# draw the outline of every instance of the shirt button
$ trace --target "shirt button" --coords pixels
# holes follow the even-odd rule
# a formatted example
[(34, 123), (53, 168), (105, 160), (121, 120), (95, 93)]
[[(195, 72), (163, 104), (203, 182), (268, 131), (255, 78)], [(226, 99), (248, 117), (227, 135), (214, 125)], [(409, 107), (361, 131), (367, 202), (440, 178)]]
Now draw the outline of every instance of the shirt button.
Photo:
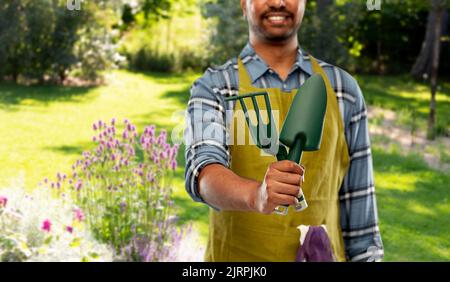
[(287, 88), (287, 84), (283, 84), (283, 88), (286, 89)]

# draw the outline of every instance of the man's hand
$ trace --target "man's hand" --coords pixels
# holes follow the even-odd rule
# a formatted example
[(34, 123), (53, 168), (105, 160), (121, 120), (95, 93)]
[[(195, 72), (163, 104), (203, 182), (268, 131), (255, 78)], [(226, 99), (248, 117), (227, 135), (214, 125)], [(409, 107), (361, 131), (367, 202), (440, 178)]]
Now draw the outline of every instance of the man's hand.
[(260, 213), (271, 214), (278, 205), (294, 205), (298, 203), (297, 197), (303, 184), (305, 168), (289, 160), (284, 160), (273, 163), (267, 169), (263, 182), (255, 192), (253, 196), (253, 209)]

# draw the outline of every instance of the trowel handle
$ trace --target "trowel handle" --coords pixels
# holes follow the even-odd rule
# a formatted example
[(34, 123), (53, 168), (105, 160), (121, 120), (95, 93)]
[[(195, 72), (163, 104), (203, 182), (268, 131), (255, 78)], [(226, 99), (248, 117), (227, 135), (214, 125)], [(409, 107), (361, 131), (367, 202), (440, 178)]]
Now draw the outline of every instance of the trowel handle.
[(304, 143), (301, 138), (296, 138), (295, 143), (294, 141), (293, 147), (291, 147), (289, 151), (288, 158), (289, 160), (298, 164), (299, 164), (302, 156), (303, 151)]
[[(286, 160), (287, 159), (294, 162), (298, 164), (300, 163), (303, 151), (304, 143), (301, 138), (297, 138), (293, 145), (290, 149), (288, 154), (284, 145), (280, 145), (278, 150), (277, 157), (278, 161)], [(307, 208), (307, 204), (303, 194), (298, 197), (299, 203), (295, 207), (295, 211), (301, 211)], [(287, 215), (288, 211), (288, 205), (283, 205), (279, 206), (275, 209), (275, 213), (281, 215)]]
[(278, 161), (287, 160), (287, 159), (294, 162), (299, 164), (300, 163), (303, 151), (304, 143), (301, 138), (297, 138), (294, 143), (292, 148), (290, 148), (289, 153), (288, 155), (285, 145), (280, 145), (279, 148), (278, 152), (276, 156)]

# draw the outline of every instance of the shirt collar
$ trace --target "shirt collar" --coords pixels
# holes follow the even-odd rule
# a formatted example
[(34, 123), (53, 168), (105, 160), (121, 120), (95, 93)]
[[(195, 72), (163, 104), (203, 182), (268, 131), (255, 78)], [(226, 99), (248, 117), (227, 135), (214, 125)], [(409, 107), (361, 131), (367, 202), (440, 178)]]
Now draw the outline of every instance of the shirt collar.
[[(253, 47), (249, 41), (241, 52), (240, 57), (248, 72), (251, 78), (253, 83), (268, 71), (270, 70), (267, 64), (255, 51)], [(310, 75), (312, 74), (311, 64), (309, 63), (309, 59), (305, 60), (304, 56), (307, 56), (300, 46), (298, 49), (297, 59), (292, 68), (290, 72), (292, 72), (296, 69), (299, 68)]]

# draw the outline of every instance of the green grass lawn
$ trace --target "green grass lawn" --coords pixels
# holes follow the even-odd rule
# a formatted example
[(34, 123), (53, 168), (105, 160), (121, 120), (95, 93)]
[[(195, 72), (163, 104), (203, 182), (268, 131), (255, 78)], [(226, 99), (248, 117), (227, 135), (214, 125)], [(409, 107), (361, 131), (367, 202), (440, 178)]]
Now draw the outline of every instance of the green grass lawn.
[[(184, 126), (181, 111), (185, 108), (188, 98), (190, 85), (198, 74), (176, 75), (135, 73), (124, 71), (114, 71), (108, 75), (108, 85), (92, 88), (68, 88), (52, 86), (27, 87), (0, 83), (0, 187), (8, 186), (10, 182), (24, 175), (26, 187), (33, 188), (46, 176), (54, 176), (57, 171), (69, 171), (71, 163), (76, 160), (82, 151), (91, 147), (91, 124), (98, 119), (110, 120), (113, 116), (120, 120), (128, 118), (141, 129), (144, 125), (155, 124), (158, 129), (164, 128), (168, 130)], [(449, 173), (432, 170), (424, 162), (421, 156), (400, 154), (398, 150), (384, 150), (374, 144), (374, 159), (377, 195), (380, 219), (380, 226), (386, 250), (386, 261), (423, 261), (450, 260), (450, 209), (448, 185), (450, 181)], [(422, 84), (409, 82), (403, 77), (388, 77), (382, 78), (363, 76), (358, 78), (368, 103), (396, 110), (417, 107), (421, 126), (425, 124), (430, 91)], [(184, 191), (184, 146), (179, 151), (179, 165), (174, 178), (175, 196), (182, 222), (193, 221), (205, 240), (207, 235), (208, 211), (206, 206), (193, 202)], [(444, 127), (448, 126), (450, 119), (450, 84), (443, 85), (438, 97), (438, 116)]]
[[(409, 127), (411, 126), (411, 116), (413, 109), (416, 113), (417, 119), (417, 126), (424, 130), (426, 129), (430, 100), (430, 91), (429, 84), (415, 82), (407, 76), (357, 76), (357, 79), (363, 91), (365, 99), (367, 104), (381, 107), (387, 109), (394, 110), (399, 115), (400, 123)], [(439, 91), (436, 99), (437, 103), (437, 121), (438, 131), (446, 131), (449, 135), (450, 121), (450, 81), (439, 81)]]

